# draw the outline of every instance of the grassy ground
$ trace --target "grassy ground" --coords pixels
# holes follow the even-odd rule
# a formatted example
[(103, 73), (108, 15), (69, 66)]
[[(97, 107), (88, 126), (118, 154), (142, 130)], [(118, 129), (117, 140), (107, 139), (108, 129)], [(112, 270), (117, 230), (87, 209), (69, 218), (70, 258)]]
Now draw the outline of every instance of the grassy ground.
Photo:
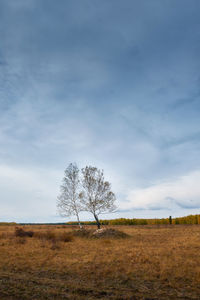
[(116, 239), (91, 239), (69, 236), (65, 243), (62, 237), (64, 233), (74, 230), (68, 227), (60, 226), (25, 226), (25, 230), (33, 230), (36, 234), (32, 237), (14, 237), (15, 226), (0, 227), (0, 299), (100, 299), (200, 299), (200, 225), (187, 226), (181, 225), (173, 226), (152, 226), (121, 226), (116, 228), (129, 234), (130, 238)]

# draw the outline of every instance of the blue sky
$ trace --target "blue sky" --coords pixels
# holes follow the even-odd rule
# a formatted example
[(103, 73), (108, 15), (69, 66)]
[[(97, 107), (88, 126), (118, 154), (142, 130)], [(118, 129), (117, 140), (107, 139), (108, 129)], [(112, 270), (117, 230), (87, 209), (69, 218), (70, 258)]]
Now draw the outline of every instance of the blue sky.
[[(105, 176), (112, 184), (113, 190), (117, 196), (118, 213), (106, 214), (102, 218), (129, 217), (155, 217), (180, 216), (200, 212), (200, 58), (200, 1), (196, 0), (140, 0), (136, 1), (108, 0), (45, 1), (37, 0), (0, 0), (0, 188), (1, 192), (0, 209), (0, 220), (28, 222), (52, 222), (65, 221), (56, 214), (56, 199), (65, 169), (70, 162), (77, 162), (78, 166), (93, 165), (104, 169)], [(87, 220), (93, 217), (83, 212), (81, 218)]]

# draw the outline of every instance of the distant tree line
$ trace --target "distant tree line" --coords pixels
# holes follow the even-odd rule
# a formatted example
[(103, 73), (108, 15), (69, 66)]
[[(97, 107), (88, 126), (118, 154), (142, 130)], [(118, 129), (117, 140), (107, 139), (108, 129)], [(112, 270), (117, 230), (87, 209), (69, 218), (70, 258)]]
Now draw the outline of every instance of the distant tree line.
[(10, 226), (17, 225), (17, 223), (13, 222), (0, 222), (0, 226)]
[[(132, 218), (134, 219), (121, 218), (117, 218), (119, 219), (104, 220), (100, 220), (100, 223), (103, 225), (165, 225), (170, 224), (170, 218), (166, 218), (156, 219), (158, 218), (152, 219), (140, 219)], [(171, 224), (200, 224), (200, 215), (189, 215), (189, 216), (174, 218), (171, 219)], [(96, 223), (92, 221), (84, 221), (86, 222), (81, 222), (82, 225), (95, 225)], [(75, 222), (68, 222), (66, 224), (72, 225), (76, 225), (79, 223)]]
[[(165, 225), (170, 224), (170, 218), (166, 218), (156, 219), (158, 218), (152, 219), (140, 219), (132, 218), (134, 219), (122, 218), (117, 218), (119, 219), (104, 220), (100, 220), (101, 225)], [(200, 226), (200, 215), (196, 214), (198, 215), (189, 215), (184, 217), (172, 218), (172, 224), (176, 225), (177, 224), (199, 224)], [(62, 223), (19, 223), (22, 225), (79, 225), (79, 224), (78, 222), (70, 221), (72, 222)], [(80, 222), (82, 226), (83, 225), (96, 225), (96, 221), (82, 221), (84, 222)], [(17, 225), (17, 223), (13, 222), (0, 222), (0, 226)]]

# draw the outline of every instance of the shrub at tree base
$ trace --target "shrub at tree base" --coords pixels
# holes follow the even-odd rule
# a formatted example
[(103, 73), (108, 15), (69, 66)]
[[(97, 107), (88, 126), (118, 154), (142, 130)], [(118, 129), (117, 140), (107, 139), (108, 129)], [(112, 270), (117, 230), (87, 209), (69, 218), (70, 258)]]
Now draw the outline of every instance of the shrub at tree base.
[(108, 228), (103, 228), (101, 229), (97, 229), (97, 230), (93, 232), (92, 237), (97, 238), (125, 238), (129, 237), (129, 235), (121, 231), (110, 228), (106, 229)]
[(76, 237), (91, 238), (124, 238), (129, 237), (129, 235), (121, 231), (110, 228), (104, 228), (95, 230), (82, 229), (73, 231), (72, 235)]

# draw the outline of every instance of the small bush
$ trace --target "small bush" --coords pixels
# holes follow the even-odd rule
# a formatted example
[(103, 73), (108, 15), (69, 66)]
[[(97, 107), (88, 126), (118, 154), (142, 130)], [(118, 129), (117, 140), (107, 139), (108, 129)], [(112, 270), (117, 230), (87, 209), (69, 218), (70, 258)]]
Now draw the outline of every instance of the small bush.
[(22, 228), (16, 227), (15, 230), (15, 236), (18, 237), (33, 237), (34, 233), (33, 231), (26, 231)]

